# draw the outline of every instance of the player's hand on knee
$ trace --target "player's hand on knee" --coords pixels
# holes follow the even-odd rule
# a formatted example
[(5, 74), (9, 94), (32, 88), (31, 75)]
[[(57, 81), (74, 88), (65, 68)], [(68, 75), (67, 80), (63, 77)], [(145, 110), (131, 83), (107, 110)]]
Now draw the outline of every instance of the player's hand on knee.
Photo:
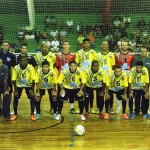
[(123, 100), (127, 100), (127, 95), (125, 94), (126, 95), (121, 95)]
[(30, 96), (34, 96), (34, 92), (35, 91), (31, 90), (28, 92), (32, 95)]
[(109, 100), (110, 99), (110, 95), (109, 94), (105, 94), (104, 98), (106, 99), (104, 100)]
[(36, 102), (39, 102), (41, 97), (39, 92), (37, 92), (34, 94), (34, 98)]
[(60, 96), (63, 97), (65, 96), (65, 91), (62, 89), (60, 92)]
[(129, 98), (133, 98), (133, 93), (131, 91), (129, 94)]
[(9, 95), (9, 90), (7, 90), (4, 92), (4, 96), (7, 95)]
[(53, 101), (57, 101), (57, 91), (54, 91), (53, 89), (52, 93)]
[(84, 94), (83, 90), (80, 90), (77, 94), (78, 97), (82, 97)]

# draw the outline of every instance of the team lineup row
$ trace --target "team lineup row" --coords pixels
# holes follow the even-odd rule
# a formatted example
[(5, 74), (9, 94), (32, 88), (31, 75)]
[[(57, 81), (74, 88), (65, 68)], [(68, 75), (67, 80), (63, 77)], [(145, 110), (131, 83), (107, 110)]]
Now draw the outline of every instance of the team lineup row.
[[(31, 108), (31, 119), (35, 120), (40, 118), (40, 105), (42, 96), (45, 94), (45, 89), (48, 89), (48, 91), (51, 103), (51, 107), (54, 111), (53, 118), (57, 120), (61, 119), (61, 113), (63, 106), (63, 101), (69, 99), (72, 112), (74, 111), (73, 105), (74, 99), (78, 100), (80, 112), (80, 116), (81, 120), (86, 120), (89, 114), (88, 113), (89, 103), (93, 98), (93, 91), (96, 90), (97, 103), (97, 107), (99, 111), (100, 118), (109, 119), (108, 111), (113, 108), (113, 94), (115, 93), (119, 103), (122, 99), (122, 104), (123, 118), (128, 119), (128, 117), (125, 112), (126, 107), (127, 95), (128, 93), (129, 101), (130, 115), (130, 119), (134, 118), (133, 117), (133, 96), (135, 99), (135, 113), (138, 115), (141, 109), (144, 118), (149, 118), (148, 112), (149, 102), (149, 91), (148, 93), (149, 76), (148, 69), (144, 67), (141, 61), (136, 62), (136, 66), (132, 68), (132, 64), (134, 59), (134, 54), (127, 52), (127, 42), (123, 42), (125, 55), (121, 52), (116, 55), (116, 60), (114, 54), (110, 53), (108, 49), (108, 42), (104, 41), (102, 45), (102, 53), (97, 54), (94, 50), (90, 49), (90, 41), (87, 39), (85, 39), (84, 44), (84, 49), (78, 51), (76, 55), (69, 51), (70, 45), (68, 41), (64, 41), (63, 46), (63, 51), (55, 57), (53, 53), (49, 52), (46, 44), (42, 44), (42, 52), (37, 54), (33, 57), (27, 54), (27, 47), (24, 43), (21, 48), (21, 54), (16, 58), (19, 64), (15, 66), (7, 65), (12, 60), (4, 57), (4, 56), (8, 55), (8, 51), (5, 52), (5, 48), (8, 43), (3, 41), (2, 47), (1, 54), (0, 52), (1, 61), (8, 66), (8, 70), (6, 66), (0, 71), (5, 70), (3, 77), (1, 72), (1, 82), (3, 83), (1, 87), (1, 93), (4, 93), (3, 108), (4, 116), (9, 119), (8, 102), (10, 98), (8, 96), (9, 94), (6, 82), (2, 81), (8, 81), (9, 86), (13, 81), (14, 91), (14, 100), (13, 104), (14, 108), (14, 114), (9, 120), (14, 120), (18, 118), (17, 112), (18, 102), (20, 98), (23, 88), (25, 88), (27, 95), (30, 100)], [(104, 105), (105, 100), (105, 110), (106, 112), (104, 116), (102, 112)], [(142, 103), (140, 106), (140, 98), (139, 94), (142, 95)], [(37, 114), (35, 118), (34, 114), (34, 109), (36, 108)], [(86, 113), (87, 114), (83, 115), (83, 110), (85, 106)], [(129, 92), (127, 92), (128, 82), (129, 84)], [(10, 75), (7, 73), (10, 69)], [(121, 65), (118, 63), (122, 63)]]

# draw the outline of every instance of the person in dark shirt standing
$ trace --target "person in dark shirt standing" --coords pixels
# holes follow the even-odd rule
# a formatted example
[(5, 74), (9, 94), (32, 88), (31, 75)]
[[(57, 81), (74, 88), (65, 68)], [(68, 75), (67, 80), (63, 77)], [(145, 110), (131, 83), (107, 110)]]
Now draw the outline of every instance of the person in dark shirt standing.
[[(3, 116), (7, 119), (5, 120), (10, 120), (10, 97), (8, 88), (8, 84), (7, 80), (8, 82), (9, 71), (7, 66), (3, 64), (2, 58), (0, 58), (0, 108), (1, 114), (3, 113)], [(3, 112), (2, 110), (2, 102), (1, 95), (3, 95)]]
[(19, 64), (20, 58), (26, 56), (28, 59), (28, 63), (34, 67), (35, 69), (37, 65), (37, 64), (35, 60), (31, 55), (27, 53), (28, 49), (27, 45), (25, 42), (23, 45), (22, 43), (20, 50), (21, 54), (17, 55), (16, 56), (16, 63)]

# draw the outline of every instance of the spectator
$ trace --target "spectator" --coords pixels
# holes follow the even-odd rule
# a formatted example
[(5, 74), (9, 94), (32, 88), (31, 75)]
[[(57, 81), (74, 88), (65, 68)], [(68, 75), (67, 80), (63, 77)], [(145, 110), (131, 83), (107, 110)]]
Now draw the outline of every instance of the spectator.
[(131, 23), (131, 19), (128, 13), (127, 12), (123, 19), (124, 23), (125, 21), (125, 26), (128, 27), (129, 27), (130, 23)]
[(136, 38), (132, 38), (130, 42), (129, 40), (129, 45), (135, 49), (136, 49)]
[(144, 29), (142, 33), (142, 37), (145, 39), (149, 38), (148, 37), (148, 33), (146, 29)]
[(53, 15), (51, 16), (50, 17), (50, 27), (55, 28), (56, 28), (56, 19), (54, 15)]
[(13, 38), (10, 43), (10, 50), (13, 54), (14, 53), (16, 52), (16, 48), (17, 46)]
[(46, 30), (47, 29), (44, 29), (42, 35), (42, 39), (48, 39), (48, 34)]
[(109, 47), (109, 51), (111, 52), (116, 50), (115, 49), (117, 48), (116, 44), (117, 46), (117, 40), (116, 42), (115, 38), (112, 37), (108, 42), (109, 44), (108, 43)]
[(67, 32), (65, 29), (62, 29), (60, 32), (60, 38), (66, 38)]
[(145, 17), (140, 17), (142, 18), (138, 21), (138, 25), (137, 25), (140, 30), (143, 31), (144, 28), (146, 24), (144, 18)]
[(138, 28), (136, 27), (135, 27), (133, 32), (132, 33), (132, 37), (134, 37), (138, 38), (140, 36), (140, 32)]
[(100, 38), (101, 38), (101, 26), (99, 22), (94, 26), (95, 37)]
[(69, 31), (73, 31), (73, 26), (74, 24), (71, 18), (70, 17), (66, 23), (67, 27), (67, 28)]
[(138, 35), (136, 43), (137, 51), (138, 52), (140, 52), (142, 47), (144, 46), (142, 40), (143, 39), (139, 36)]
[(46, 28), (49, 28), (50, 26), (50, 16), (48, 16), (45, 18), (45, 22)]
[(59, 42), (56, 37), (55, 37), (53, 41), (51, 43), (51, 51), (54, 52), (59, 52), (59, 45), (60, 47)]
[(79, 49), (81, 49), (83, 44), (83, 40), (86, 38), (81, 34), (83, 33), (80, 33), (77, 39), (78, 43)]
[(36, 48), (34, 52), (37, 53), (41, 52), (40, 46), (36, 46)]
[(44, 39), (46, 40), (42, 42), (42, 45), (45, 43), (48, 47), (49, 48), (51, 44), (50, 43), (48, 40), (49, 39)]
[(82, 23), (83, 22), (79, 22), (79, 24), (77, 26), (77, 33), (78, 37), (79, 35), (83, 30), (83, 26), (84, 27)]
[(52, 38), (53, 40), (54, 37), (58, 37), (58, 30), (54, 29), (50, 32), (51, 39)]
[(115, 16), (114, 18), (114, 22), (113, 23), (116, 29), (118, 29), (120, 25), (120, 22), (118, 16)]
[(66, 24), (64, 20), (61, 18), (58, 24), (59, 30), (64, 29), (66, 28)]
[(17, 34), (18, 36), (18, 43), (20, 44), (24, 42), (24, 38), (25, 34), (23, 30), (19, 29)]
[(35, 33), (34, 34), (37, 46), (39, 45), (39, 43), (41, 36), (40, 32), (37, 27), (35, 30)]
[(86, 38), (90, 39), (91, 44), (91, 48), (94, 49), (95, 47), (95, 42), (94, 44), (95, 39), (92, 31), (88, 34), (90, 35)]
[(27, 25), (25, 28), (25, 34), (28, 35), (32, 35), (32, 29), (30, 25)]
[(92, 30), (93, 32), (93, 28), (91, 24), (89, 23), (88, 23), (85, 28), (86, 28), (86, 34), (89, 34)]

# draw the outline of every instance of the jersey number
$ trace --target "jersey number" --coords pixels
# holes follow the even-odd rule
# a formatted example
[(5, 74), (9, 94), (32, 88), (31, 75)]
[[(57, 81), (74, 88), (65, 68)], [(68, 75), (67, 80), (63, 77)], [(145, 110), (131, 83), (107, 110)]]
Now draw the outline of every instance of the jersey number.
[(127, 63), (127, 58), (123, 58), (124, 63)]
[(93, 81), (97, 81), (97, 76), (94, 76), (96, 77), (92, 77), (94, 78)]
[(120, 86), (120, 81), (116, 81), (116, 86)]
[(104, 59), (104, 63), (106, 66), (107, 62), (107, 59)]

